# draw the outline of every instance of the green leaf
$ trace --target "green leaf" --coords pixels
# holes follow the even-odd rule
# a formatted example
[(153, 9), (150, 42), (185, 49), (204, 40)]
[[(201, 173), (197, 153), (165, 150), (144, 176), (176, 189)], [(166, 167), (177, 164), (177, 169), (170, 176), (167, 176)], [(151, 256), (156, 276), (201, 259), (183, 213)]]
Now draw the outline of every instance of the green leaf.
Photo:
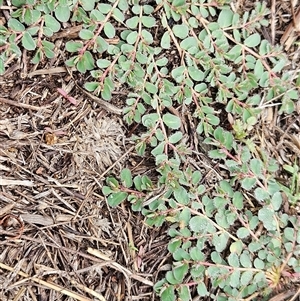
[(201, 6), (199, 9), (201, 16), (202, 17), (206, 19), (209, 17), (209, 13), (207, 9), (205, 7)]
[(213, 251), (211, 254), (211, 259), (214, 263), (218, 264), (222, 264), (223, 260), (219, 252)]
[(173, 134), (169, 137), (169, 142), (173, 144), (175, 144), (181, 140), (183, 136), (182, 132), (179, 131)]
[(176, 200), (179, 204), (186, 205), (188, 204), (190, 199), (189, 200), (189, 196), (185, 188), (181, 186), (175, 190), (174, 191), (174, 196)]
[(10, 18), (8, 21), (8, 27), (15, 31), (21, 32), (25, 31), (25, 28), (23, 24), (21, 23), (16, 19)]
[(0, 75), (3, 75), (5, 72), (5, 67), (3, 62), (1, 58), (0, 59)]
[(77, 66), (78, 71), (82, 73), (84, 73), (88, 70), (92, 70), (95, 66), (94, 61), (94, 59), (92, 55), (89, 51), (86, 51), (83, 55), (79, 60)]
[(102, 193), (106, 196), (112, 193), (114, 191), (110, 188), (112, 187), (107, 186), (103, 186), (102, 189)]
[(59, 22), (52, 16), (47, 14), (47, 15), (44, 16), (44, 18), (46, 26), (50, 28), (53, 32), (57, 32), (59, 31), (61, 27)]
[(199, 216), (195, 216), (190, 219), (189, 226), (191, 230), (192, 231), (198, 233), (205, 233), (207, 230), (208, 226), (208, 222), (206, 218)]
[(31, 25), (37, 22), (38, 22), (39, 19), (41, 15), (41, 12), (36, 10), (33, 10), (29, 8), (28, 7), (25, 11), (24, 17), (24, 21), (26, 25)]
[(164, 289), (161, 295), (161, 300), (164, 301), (175, 301), (176, 299), (175, 293), (174, 290), (174, 286), (169, 286), (165, 289)]
[(181, 245), (181, 240), (179, 239), (173, 239), (168, 245), (168, 250), (170, 253), (174, 253)]
[(120, 192), (113, 193), (107, 198), (108, 204), (113, 207), (115, 207), (119, 205), (121, 203), (127, 198), (128, 194), (126, 192), (118, 191)]
[(67, 51), (72, 52), (77, 52), (83, 47), (83, 43), (81, 42), (68, 41), (66, 44), (66, 46), (65, 46)]
[(263, 167), (261, 160), (259, 160), (255, 158), (250, 160), (250, 168), (252, 172), (253, 172), (255, 176), (260, 177), (262, 175), (262, 171)]
[(217, 21), (220, 27), (221, 28), (228, 27), (232, 25), (233, 16), (234, 14), (232, 10), (228, 9), (222, 9), (220, 13)]
[(116, 7), (113, 11), (112, 17), (113, 16), (117, 22), (123, 23), (125, 19), (124, 14), (117, 8)]
[(296, 241), (295, 240), (295, 229), (288, 227), (284, 229), (284, 238), (289, 241), (292, 242)]
[(89, 40), (93, 38), (94, 37), (94, 33), (90, 30), (86, 29), (81, 29), (79, 33), (79, 37), (84, 40)]
[(283, 58), (279, 60), (273, 68), (272, 71), (276, 73), (276, 72), (280, 72), (286, 65), (287, 61), (287, 58)]
[[(153, 13), (154, 11), (154, 7), (150, 5), (146, 5), (148, 4), (144, 5), (143, 6), (143, 10), (146, 15), (149, 15)], [(127, 2), (127, 0), (122, 0), (125, 2)]]
[(226, 158), (226, 154), (220, 150), (219, 149), (215, 149), (215, 150), (208, 151), (210, 152), (208, 153), (210, 158), (215, 159), (224, 159)]
[(191, 259), (193, 259), (195, 261), (200, 261), (205, 259), (205, 255), (201, 252), (200, 248), (195, 247), (191, 247), (193, 248), (190, 248), (190, 253)]
[(142, 24), (147, 28), (151, 28), (155, 26), (156, 22), (155, 18), (150, 16), (142, 16), (141, 19)]
[(126, 188), (130, 188), (131, 187), (133, 183), (132, 176), (130, 169), (126, 168), (125, 168), (123, 169), (122, 170), (120, 176), (122, 183)]
[(95, 5), (95, 0), (81, 0), (80, 2), (82, 6), (85, 11), (92, 11), (94, 9)]
[(257, 78), (261, 78), (259, 77), (263, 74), (264, 70), (264, 67), (261, 60), (259, 59), (258, 59), (255, 64), (254, 73), (254, 74)]
[(100, 12), (100, 8), (101, 4), (99, 4), (98, 7), (99, 10), (94, 10), (96, 9), (92, 10), (92, 12), (90, 14), (91, 20), (101, 22), (105, 20), (105, 16), (101, 13), (103, 12)]
[(140, 20), (138, 16), (133, 16), (135, 17), (130, 18), (127, 20), (126, 21), (126, 26), (131, 29), (136, 29), (139, 23), (139, 19)]
[(186, 70), (185, 66), (180, 66), (172, 70), (171, 74), (175, 81), (181, 83), (184, 78), (184, 71)]
[(105, 52), (108, 48), (108, 44), (102, 37), (98, 36), (96, 39), (97, 50), (100, 54), (101, 53)]
[(58, 5), (55, 9), (55, 17), (61, 22), (67, 22), (70, 18), (70, 10), (68, 6), (59, 4)]
[(228, 241), (229, 237), (230, 236), (226, 233), (223, 233), (219, 235), (218, 234), (214, 234), (213, 237), (212, 242), (215, 247), (216, 251), (219, 252), (219, 253), (224, 251), (227, 246)]
[(156, 87), (157, 86), (149, 82), (146, 82), (145, 85), (146, 90), (150, 93), (155, 94), (158, 92), (158, 88)]
[(267, 87), (269, 84), (269, 80), (270, 76), (268, 71), (266, 71), (262, 73), (259, 78), (259, 85), (262, 87)]
[(170, 36), (168, 32), (166, 31), (163, 35), (161, 41), (161, 47), (164, 49), (169, 49), (170, 47)]
[(249, 229), (248, 229), (244, 227), (240, 227), (237, 231), (237, 237), (241, 239), (245, 238), (250, 235)]
[(203, 72), (200, 70), (192, 66), (190, 66), (189, 68), (188, 66), (188, 71), (189, 75), (193, 80), (198, 81), (202, 81), (204, 78), (204, 72)]
[(184, 50), (188, 50), (193, 47), (197, 48), (198, 46), (198, 40), (194, 37), (188, 37), (186, 38), (180, 43), (180, 47), (184, 49)]
[(232, 201), (235, 208), (239, 210), (242, 210), (243, 208), (244, 203), (243, 202), (243, 194), (241, 192), (237, 191), (235, 191), (233, 197)]
[(84, 85), (85, 89), (91, 92), (96, 90), (99, 86), (99, 82), (86, 82)]
[(111, 61), (106, 59), (98, 59), (96, 63), (99, 68), (106, 68), (110, 66), (111, 65)]
[(240, 280), (241, 285), (243, 286), (247, 286), (249, 284), (253, 277), (253, 271), (246, 271), (242, 273)]
[(104, 26), (104, 32), (107, 37), (111, 39), (115, 37), (116, 33), (114, 26), (109, 22), (106, 22)]
[(256, 179), (254, 178), (244, 178), (241, 182), (242, 187), (247, 190), (251, 190), (255, 185), (256, 183)]
[(281, 208), (282, 202), (282, 196), (280, 192), (278, 190), (277, 193), (276, 191), (272, 197), (271, 201), (271, 205), (272, 205), (274, 210), (277, 211)]
[(263, 270), (265, 268), (265, 264), (264, 261), (258, 258), (255, 258), (254, 262), (253, 263), (255, 268), (258, 269)]
[(197, 292), (201, 297), (208, 296), (208, 294), (209, 294), (205, 284), (203, 281), (201, 282), (197, 285)]
[(183, 301), (187, 301), (191, 300), (191, 297), (189, 287), (186, 285), (181, 285), (178, 290), (179, 299)]
[(188, 264), (182, 264), (178, 266), (177, 265), (174, 269), (173, 267), (173, 274), (176, 280), (177, 280), (181, 283), (187, 272), (188, 272), (189, 268)]
[(240, 271), (238, 270), (233, 270), (233, 271), (230, 276), (230, 286), (236, 288), (238, 288), (240, 285)]
[(159, 155), (162, 155), (164, 151), (165, 145), (166, 143), (164, 142), (162, 142), (158, 144), (151, 152), (152, 155), (156, 157)]
[(144, 126), (150, 128), (154, 127), (159, 118), (159, 115), (156, 113), (152, 113), (148, 114), (145, 114), (142, 118), (142, 122)]
[(163, 115), (163, 121), (169, 128), (174, 129), (179, 129), (181, 125), (181, 119), (175, 115), (168, 113), (167, 113)]
[(33, 39), (31, 35), (26, 31), (27, 32), (24, 32), (22, 39), (22, 44), (25, 49), (30, 50), (34, 50), (36, 47), (36, 43)]
[(239, 267), (240, 265), (239, 258), (237, 254), (235, 253), (231, 253), (228, 257), (228, 264), (232, 267)]
[(104, 14), (105, 14), (109, 13), (112, 8), (112, 6), (110, 4), (100, 3), (99, 2), (98, 7), (99, 11)]
[(183, 39), (187, 37), (189, 32), (189, 27), (186, 25), (182, 24), (180, 25), (174, 25), (172, 29), (173, 32), (175, 36), (181, 39)]
[(153, 38), (152, 34), (148, 31), (143, 29), (142, 32), (142, 36), (144, 40), (145, 43), (149, 45), (153, 43)]
[(233, 61), (234, 61), (239, 57), (240, 57), (242, 49), (242, 46), (240, 45), (236, 45), (230, 49), (228, 53), (225, 54), (225, 57)]
[(43, 41), (42, 42), (43, 47), (53, 50), (55, 46), (53, 43), (45, 40)]
[(240, 254), (242, 252), (243, 248), (243, 244), (241, 240), (239, 240), (237, 241), (232, 243), (230, 247), (230, 252)]
[(267, 191), (264, 189), (260, 187), (257, 187), (254, 192), (254, 194), (257, 200), (262, 201), (268, 199), (270, 196), (268, 192), (269, 191)]
[[(41, 49), (38, 49), (35, 54), (31, 61), (33, 64), (38, 64), (40, 62), (42, 54), (40, 53), (42, 53)], [(1, 63), (0, 65), (1, 67)]]
[(52, 37), (53, 36), (53, 32), (51, 28), (45, 27), (43, 27), (43, 32), (44, 36), (48, 37)]
[(44, 51), (47, 58), (51, 59), (55, 57), (55, 54), (53, 50), (47, 47), (44, 47)]
[(135, 148), (137, 152), (138, 155), (140, 156), (144, 156), (146, 148), (146, 143), (144, 141), (140, 141), (142, 142), (137, 143)]
[(156, 61), (156, 65), (162, 67), (160, 66), (164, 66), (168, 63), (168, 59), (164, 57)]
[[(220, 119), (215, 115), (211, 114), (207, 114), (206, 117), (208, 123), (210, 123), (210, 124), (215, 126), (219, 125), (220, 121)], [(232, 141), (226, 141), (224, 142), (228, 142), (228, 143), (232, 148)], [(227, 148), (228, 150), (228, 147)]]
[(274, 214), (274, 210), (268, 207), (264, 207), (259, 210), (258, 215), (259, 220), (262, 221), (263, 224), (266, 229), (270, 231), (274, 231), (277, 229), (276, 225), (277, 226), (276, 220)]
[(247, 268), (251, 268), (252, 266), (252, 259), (250, 253), (248, 251), (244, 251), (241, 255), (240, 258), (240, 262), (243, 267)]
[(255, 33), (251, 35), (244, 41), (244, 45), (245, 45), (251, 48), (251, 47), (255, 47), (259, 45), (261, 40), (261, 38), (260, 34), (256, 33)]
[(183, 6), (185, 3), (186, 5), (186, 0), (173, 0), (172, 3), (172, 5), (176, 7)]
[(225, 140), (225, 132), (223, 128), (219, 127), (217, 127), (214, 131), (214, 138), (223, 144), (223, 143)]
[(126, 39), (127, 43), (132, 44), (134, 44), (136, 41), (138, 37), (138, 32), (136, 31), (134, 31), (132, 32), (128, 35)]
[(106, 77), (104, 81), (103, 90), (101, 92), (101, 96), (103, 99), (108, 101), (111, 100), (112, 95), (111, 92), (114, 88), (112, 85), (113, 85), (113, 84), (110, 78), (108, 77)]
[[(17, 7), (19, 7), (28, 3), (27, 2), (26, 0), (12, 0), (12, 4)], [(1, 2), (1, 5), (3, 5), (3, 2)]]

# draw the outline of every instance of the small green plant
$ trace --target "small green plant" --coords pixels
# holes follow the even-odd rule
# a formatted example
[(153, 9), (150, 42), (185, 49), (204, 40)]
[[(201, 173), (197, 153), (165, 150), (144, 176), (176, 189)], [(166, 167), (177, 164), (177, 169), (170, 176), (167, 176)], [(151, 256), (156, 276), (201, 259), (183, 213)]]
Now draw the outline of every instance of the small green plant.
[[(168, 248), (173, 257), (172, 269), (154, 287), (163, 301), (181, 300), (186, 301), (197, 295), (215, 300), (259, 300), (273, 291), (283, 289), (286, 279), (299, 280), (300, 266), (300, 242), (299, 219), (282, 212), (282, 191), (286, 193), (294, 207), (299, 201), (299, 165), (282, 167), (293, 175), (290, 188), (285, 187), (276, 181), (275, 175), (280, 166), (253, 139), (254, 128), (258, 126), (260, 115), (265, 105), (280, 99), (278, 114), (291, 114), (294, 110), (295, 100), (299, 99), (299, 83), (291, 82), (289, 73), (284, 71), (286, 57), (280, 47), (273, 46), (258, 33), (260, 28), (268, 25), (266, 17), (269, 13), (264, 2), (258, 2), (252, 11), (239, 14), (232, 11), (227, 0), (158, 0), (144, 4), (136, 0), (98, 1), (55, 0), (51, 1), (11, 0), (15, 8), (6, 26), (0, 26), (0, 73), (4, 73), (6, 65), (15, 57), (21, 57), (23, 48), (32, 53), (32, 63), (38, 64), (55, 57), (54, 44), (50, 38), (61, 29), (61, 22), (70, 22), (74, 25), (81, 25), (77, 39), (66, 41), (65, 48), (69, 56), (65, 62), (68, 67), (75, 67), (79, 72), (91, 75), (83, 87), (99, 96), (110, 102), (114, 94), (123, 89), (127, 92), (123, 120), (129, 125), (140, 125), (139, 131), (132, 136), (137, 154), (141, 156), (153, 156), (158, 177), (151, 179), (146, 175), (133, 176), (128, 168), (123, 169), (120, 175), (109, 175), (102, 190), (110, 206), (116, 206), (125, 201), (131, 204), (132, 210), (141, 212), (149, 226), (158, 227), (168, 222), (170, 241)], [(215, 175), (213, 183), (208, 175)]]

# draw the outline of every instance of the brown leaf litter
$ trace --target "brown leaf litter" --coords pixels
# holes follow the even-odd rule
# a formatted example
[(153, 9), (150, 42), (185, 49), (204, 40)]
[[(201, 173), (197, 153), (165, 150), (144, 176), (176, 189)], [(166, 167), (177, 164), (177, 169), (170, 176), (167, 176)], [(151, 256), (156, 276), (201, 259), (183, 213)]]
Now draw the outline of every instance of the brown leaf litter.
[[(126, 166), (126, 162), (133, 148), (125, 139), (125, 129), (119, 115), (111, 115), (98, 104), (93, 103), (67, 78), (68, 74), (65, 69), (65, 73), (47, 75), (44, 79), (40, 73), (33, 79), (18, 81), (18, 73), (11, 74), (1, 79), (2, 91), (0, 113), (0, 209), (0, 227), (4, 225), (0, 231), (0, 300), (81, 300), (121, 300), (130, 298), (138, 300), (150, 300), (153, 296), (153, 285), (158, 274), (159, 264), (167, 259), (166, 236), (165, 230), (151, 231), (143, 226), (142, 216), (132, 216), (126, 206), (116, 209), (110, 208), (100, 192), (105, 175), (117, 174)], [(78, 106), (74, 106), (55, 91), (58, 84), (78, 100)]]

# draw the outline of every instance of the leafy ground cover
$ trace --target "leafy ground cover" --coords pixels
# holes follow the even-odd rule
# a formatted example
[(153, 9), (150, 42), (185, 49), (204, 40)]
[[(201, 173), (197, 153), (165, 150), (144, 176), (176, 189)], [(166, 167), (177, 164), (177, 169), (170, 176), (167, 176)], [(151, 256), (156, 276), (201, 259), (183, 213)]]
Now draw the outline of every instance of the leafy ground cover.
[[(300, 135), (299, 130), (299, 46), (294, 38), (287, 53), (279, 44), (278, 30), (287, 27), (280, 14), (272, 15), (266, 3), (198, 0), (116, 1), (16, 0), (11, 3), (1, 1), (0, 60), (1, 84), (3, 88), (0, 126), (1, 216), (2, 233), (1, 258), (2, 300), (42, 298), (53, 300), (85, 300), (160, 299), (164, 301), (180, 300), (269, 300), (273, 298), (297, 298), (300, 279), (299, 184)], [(292, 9), (279, 4), (277, 11)]]

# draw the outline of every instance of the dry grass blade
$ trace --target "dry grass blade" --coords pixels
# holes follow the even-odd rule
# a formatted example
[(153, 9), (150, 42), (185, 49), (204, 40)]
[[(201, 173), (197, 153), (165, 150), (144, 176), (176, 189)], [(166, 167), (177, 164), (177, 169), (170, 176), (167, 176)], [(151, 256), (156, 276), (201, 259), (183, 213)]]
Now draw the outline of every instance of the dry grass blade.
[(48, 109), (50, 107), (48, 106), (39, 107), (27, 104), (17, 102), (6, 98), (0, 97), (0, 102), (10, 105), (18, 107), (27, 109), (36, 111), (40, 111), (44, 109)]
[[(29, 78), (40, 75), (49, 75), (62, 73), (66, 73), (67, 71), (65, 67), (53, 67), (55, 68), (43, 69), (35, 70), (29, 73), (28, 76)], [(72, 70), (72, 71), (76, 69), (74, 68), (70, 69)]]
[(0, 179), (0, 186), (11, 185), (16, 185), (27, 186), (31, 187), (35, 184), (31, 181), (25, 180), (19, 180), (3, 179), (4, 178)]
[(9, 211), (13, 209), (12, 208), (16, 205), (14, 203), (10, 203), (4, 206), (5, 207), (0, 208), (0, 216), (4, 215), (5, 214)]
[[(152, 286), (153, 286), (153, 282), (146, 279), (138, 275), (136, 275), (130, 271), (126, 268), (122, 266), (118, 263), (113, 261), (108, 261), (107, 264), (110, 265), (115, 268), (122, 272), (125, 276), (129, 284), (130, 282), (130, 278), (136, 279), (137, 280), (147, 285)], [(103, 254), (97, 250), (96, 249), (88, 248), (87, 252), (99, 258), (103, 259)]]
[(300, 7), (297, 12), (293, 15), (293, 18), (288, 26), (285, 31), (281, 38), (280, 43), (285, 46), (285, 50), (289, 50), (292, 45), (299, 36), (299, 32), (300, 28), (299, 29), (300, 19)]
[[(29, 282), (30, 280), (39, 284), (45, 287), (46, 288), (54, 290), (60, 293), (71, 297), (75, 299), (75, 300), (84, 301), (93, 301), (90, 299), (85, 297), (78, 294), (53, 283), (46, 281), (43, 280), (36, 277), (32, 277), (29, 275), (21, 271), (18, 271), (17, 274), (18, 275), (27, 279)], [(14, 268), (11, 267), (4, 264), (0, 262), (0, 268), (13, 272), (14, 272)]]

